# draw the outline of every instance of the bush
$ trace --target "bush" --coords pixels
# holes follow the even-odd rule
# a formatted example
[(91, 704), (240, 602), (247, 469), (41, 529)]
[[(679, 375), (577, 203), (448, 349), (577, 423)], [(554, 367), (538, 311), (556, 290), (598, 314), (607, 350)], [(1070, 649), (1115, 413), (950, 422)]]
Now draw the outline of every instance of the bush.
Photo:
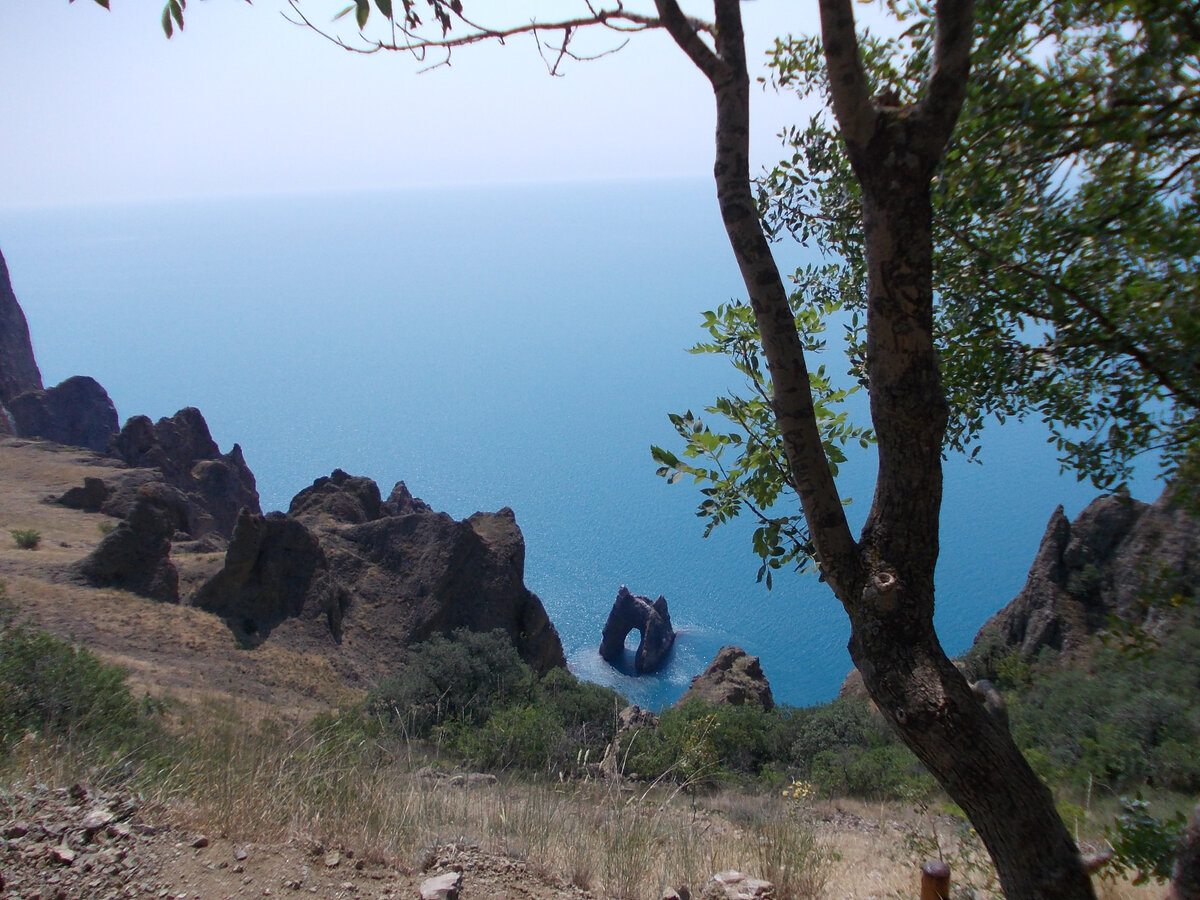
[(916, 796), (925, 796), (933, 790), (934, 782), (910, 751), (900, 743), (891, 730), (861, 699), (838, 698), (830, 703), (795, 711), (788, 725), (792, 737), (789, 752), (791, 769), (797, 777), (809, 780), (826, 794), (855, 796), (873, 799), (906, 799)]
[(532, 704), (522, 704), (497, 711), (483, 724), (471, 727), (461, 726), (451, 729), (450, 742), (454, 749), (477, 766), (489, 769), (505, 769), (512, 768), (549, 771), (557, 768), (557, 751), (564, 734), (561, 720), (548, 707)]
[(1082, 791), (1092, 778), (1114, 791), (1134, 790), (1144, 785), (1188, 792), (1200, 789), (1200, 714), (1195, 703), (1195, 685), (1200, 682), (1200, 631), (1191, 623), (1183, 623), (1165, 637), (1154, 652), (1130, 656), (1115, 646), (1096, 646), (1085, 667), (1063, 668), (1042, 660), (1032, 666), (1028, 687), (1008, 699), (1013, 736), (1024, 752), (1038, 761), (1038, 772)]
[(396, 675), (384, 680), (368, 696), (366, 710), (391, 722), (396, 728), (413, 737), (428, 737), (436, 726), (453, 724), (476, 725), (486, 722), (494, 710), (510, 705), (532, 702), (535, 698), (536, 675), (520, 658), (506, 633), (499, 629), (486, 634), (459, 629), (449, 638), (438, 635), (408, 649)]
[(17, 548), (27, 550), (35, 550), (39, 546), (41, 538), (40, 532), (33, 529), (11, 529), (10, 533)]
[(134, 698), (128, 687), (124, 670), (104, 663), (86, 649), (78, 649), (58, 638), (19, 621), (0, 586), (0, 756), (7, 756), (26, 733), (33, 733), (41, 739), (65, 743), (71, 753), (119, 754), (144, 749), (158, 733), (158, 720), (151, 703)]

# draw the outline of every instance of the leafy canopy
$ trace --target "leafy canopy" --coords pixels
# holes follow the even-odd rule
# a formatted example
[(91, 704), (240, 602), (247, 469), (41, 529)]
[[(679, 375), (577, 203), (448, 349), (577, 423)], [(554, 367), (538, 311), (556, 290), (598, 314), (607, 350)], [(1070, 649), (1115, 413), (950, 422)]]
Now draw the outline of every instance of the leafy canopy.
[[(975, 442), (988, 417), (1038, 415), (1050, 426), (1063, 464), (1108, 489), (1128, 478), (1139, 455), (1159, 452), (1170, 470), (1194, 453), (1200, 437), (1200, 222), (1197, 201), (1200, 149), (1200, 4), (1192, 0), (982, 0), (977, 6), (979, 29), (967, 102), (934, 186), (936, 310), (945, 385), (953, 411), (946, 448), (961, 452)], [(792, 152), (759, 185), (764, 220), (773, 234), (788, 233), (844, 260), (845, 280), (858, 286), (843, 298), (854, 309), (865, 308), (862, 233), (855, 185), (831, 122), (819, 115), (784, 135)], [(892, 12), (910, 27), (896, 39), (863, 42), (877, 102), (904, 105), (913, 99), (932, 50), (931, 6), (921, 0), (890, 0)], [(803, 95), (826, 89), (823, 65), (815, 38), (778, 40), (770, 65), (774, 85)], [(857, 336), (849, 344), (856, 372), (868, 376)]]
[[(936, 328), (951, 416), (944, 449), (977, 457), (985, 421), (1037, 415), (1049, 426), (1063, 466), (1109, 490), (1129, 478), (1139, 457), (1158, 454), (1166, 471), (1194, 478), (1200, 465), (1200, 221), (1197, 204), (1200, 151), (1200, 3), (1195, 0), (980, 0), (972, 80), (963, 114), (934, 183)], [(689, 414), (670, 417), (684, 441), (683, 459), (653, 447), (660, 475), (706, 483), (698, 511), (711, 529), (744, 511), (759, 519), (753, 546), (763, 562), (760, 579), (787, 563), (810, 569), (812, 548), (801, 517), (771, 514), (776, 499), (793, 490), (760, 360), (758, 336), (748, 307), (734, 303), (704, 315), (711, 338), (692, 352), (724, 353), (747, 380), (749, 397), (723, 396), (705, 410), (733, 427), (725, 434)], [(843, 323), (851, 383), (870, 386), (865, 349), (866, 265), (858, 186), (832, 117), (823, 112), (782, 135), (790, 154), (760, 180), (758, 197), (765, 228), (774, 239), (788, 234), (823, 253), (826, 263), (797, 272), (792, 303), (807, 350), (823, 349), (825, 323), (834, 315)], [(861, 46), (875, 103), (901, 108), (916, 100), (933, 49), (932, 5), (924, 0), (889, 0), (890, 10), (907, 29), (895, 38), (865, 37)], [(821, 42), (816, 36), (776, 40), (768, 80), (776, 89), (830, 99)], [(847, 442), (869, 443), (872, 432), (851, 423), (839, 405), (852, 391), (835, 387), (822, 367), (811, 379), (825, 446), (835, 475)]]

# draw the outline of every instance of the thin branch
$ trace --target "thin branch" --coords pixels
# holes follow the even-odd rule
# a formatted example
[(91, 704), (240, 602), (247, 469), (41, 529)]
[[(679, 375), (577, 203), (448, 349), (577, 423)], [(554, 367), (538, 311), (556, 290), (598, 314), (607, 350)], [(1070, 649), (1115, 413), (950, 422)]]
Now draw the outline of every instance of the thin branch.
[[(1127, 337), (1122, 328), (1099, 307), (1080, 292), (1063, 283), (1049, 274), (1013, 260), (996, 260), (997, 266), (1041, 283), (1050, 290), (1057, 291), (1069, 298), (1077, 308), (1085, 312), (1105, 334), (1108, 346), (1134, 360), (1173, 396), (1195, 409), (1200, 409), (1200, 396), (1179, 381), (1175, 374), (1158, 364), (1154, 354)], [(1019, 311), (1061, 325), (1064, 321), (1042, 309), (1024, 304), (1018, 304)], [(956, 230), (953, 235), (973, 252), (990, 257), (987, 250), (963, 232)]]
[[(620, 1), (612, 8), (597, 8), (587, 3), (588, 15), (543, 22), (536, 21), (496, 28), (479, 24), (460, 15), (456, 17), (469, 29), (459, 34), (443, 33), (441, 37), (426, 37), (407, 25), (391, 20), (392, 36), (388, 41), (370, 39), (360, 33), (361, 44), (351, 44), (339, 36), (315, 24), (299, 7), (300, 0), (289, 0), (289, 6), (295, 18), (284, 12), (284, 17), (294, 24), (308, 28), (346, 51), (369, 54), (383, 50), (408, 52), (422, 62), (429, 51), (442, 51), (446, 56), (432, 67), (449, 64), (452, 50), (492, 40), (502, 44), (510, 37), (532, 35), (541, 47), (540, 33), (560, 32), (563, 38), (558, 46), (545, 45), (558, 54), (554, 61), (545, 60), (552, 74), (556, 74), (563, 59), (582, 61), (596, 59), (619, 50), (623, 45), (593, 54), (582, 54), (571, 51), (568, 47), (580, 30), (597, 26), (612, 31), (625, 34), (665, 27), (658, 18), (624, 9)], [(695, 23), (704, 31), (712, 28), (702, 23)]]

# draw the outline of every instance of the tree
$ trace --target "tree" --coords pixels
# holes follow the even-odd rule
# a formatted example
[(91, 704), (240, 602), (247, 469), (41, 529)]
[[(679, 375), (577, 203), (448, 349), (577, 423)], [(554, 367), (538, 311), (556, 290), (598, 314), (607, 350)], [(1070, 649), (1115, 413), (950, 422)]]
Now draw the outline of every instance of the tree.
[[(932, 44), (921, 90), (908, 102), (871, 96), (858, 43), (851, 0), (820, 0), (822, 41), (833, 111), (853, 175), (860, 188), (866, 280), (865, 359), (879, 459), (878, 481), (867, 522), (856, 541), (849, 528), (829, 463), (804, 348), (791, 305), (759, 220), (748, 160), (750, 86), (738, 0), (714, 0), (711, 24), (686, 16), (674, 0), (655, 0), (656, 16), (585, 3), (579, 18), (501, 28), (481, 27), (465, 17), (459, 0), (403, 0), (403, 10), (393, 10), (390, 0), (375, 0), (386, 22), (385, 37), (354, 43), (329, 35), (347, 49), (446, 53), (464, 45), (526, 33), (535, 34), (551, 71), (579, 56), (577, 37), (588, 27), (620, 32), (664, 28), (711, 84), (717, 108), (715, 181), (721, 215), (747, 291), (770, 377), (770, 406), (807, 525), (813, 558), (852, 622), (851, 654), (881, 712), (971, 819), (994, 858), (1005, 893), (1012, 898), (1090, 898), (1094, 894), (1073, 842), (1056, 813), (1050, 792), (1026, 764), (1005, 729), (986, 713), (942, 650), (932, 624), (941, 490), (941, 453), (948, 416), (934, 329), (932, 180), (941, 162), (965, 96), (972, 41), (972, 0), (938, 0), (932, 14)], [(350, 5), (361, 33), (372, 13), (367, 0)], [(434, 33), (425, 37), (419, 12), (431, 13)], [(299, 21), (313, 27), (292, 0)]]
[[(964, 113), (935, 180), (935, 324), (951, 412), (947, 449), (966, 450), (989, 417), (1037, 415), (1051, 425), (1064, 465), (1106, 489), (1126, 480), (1139, 454), (1158, 454), (1170, 474), (1200, 447), (1200, 153), (1200, 6), (1193, 0), (1017, 0), (981, 0), (977, 8), (979, 33)], [(790, 155), (765, 179), (759, 196), (772, 234), (787, 230), (844, 260), (844, 299), (855, 310), (863, 305), (862, 230), (855, 202), (857, 187), (832, 124), (818, 117), (786, 134)], [(909, 102), (933, 42), (922, 0), (891, 0), (895, 15), (911, 25), (900, 39), (867, 41), (865, 55), (872, 88)], [(815, 38), (779, 40), (771, 65), (776, 86), (803, 94), (828, 91)], [(851, 334), (852, 357), (860, 339)]]

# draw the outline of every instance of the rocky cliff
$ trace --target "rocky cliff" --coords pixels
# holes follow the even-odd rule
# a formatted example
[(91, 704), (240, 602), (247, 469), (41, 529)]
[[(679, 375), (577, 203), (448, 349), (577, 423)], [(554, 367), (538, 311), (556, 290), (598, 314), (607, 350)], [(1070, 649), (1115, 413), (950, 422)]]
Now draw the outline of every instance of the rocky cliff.
[(337, 470), (297, 494), (286, 513), (257, 516), (242, 512), (222, 570), (199, 589), (192, 602), (223, 617), (245, 647), (268, 639), (300, 648), (336, 647), (337, 668), (353, 680), (372, 681), (387, 673), (408, 644), (464, 627), (477, 631), (505, 630), (524, 660), (539, 672), (566, 665), (561, 643), (539, 599), (524, 586), (524, 541), (511, 509), (475, 514), (460, 522), (413, 497), (401, 482), (384, 501), (374, 481)]
[(1169, 623), (1169, 599), (1177, 597), (1195, 600), (1200, 589), (1200, 520), (1175, 501), (1169, 488), (1151, 505), (1122, 494), (1098, 497), (1072, 522), (1066, 518), (1060, 505), (1051, 518), (1022, 591), (984, 625), (975, 641), (974, 654), (988, 656), (1015, 648), (1031, 657), (1047, 647), (1069, 655), (1082, 648), (1093, 634), (1106, 627), (1114, 616), (1152, 631)]
[(6, 262), (0, 252), (0, 405), (7, 406), (10, 400), (23, 392), (42, 389), (41, 375), (35, 361), (26, 319), (13, 291)]

